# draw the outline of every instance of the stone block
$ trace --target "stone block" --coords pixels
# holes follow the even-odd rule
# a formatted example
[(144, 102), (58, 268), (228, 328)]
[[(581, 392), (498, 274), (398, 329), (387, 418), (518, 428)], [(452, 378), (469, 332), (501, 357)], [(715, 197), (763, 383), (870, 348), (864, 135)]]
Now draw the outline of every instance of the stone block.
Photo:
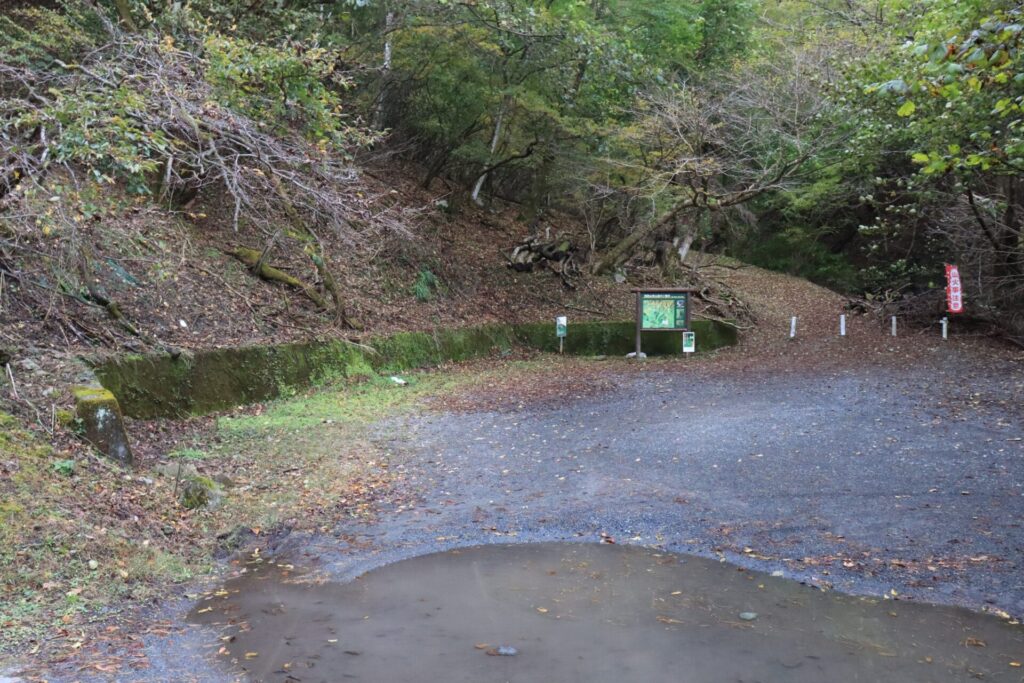
[(76, 404), (76, 415), (81, 425), (84, 437), (102, 454), (125, 465), (132, 465), (134, 460), (125, 431), (121, 409), (113, 393), (99, 386), (73, 386), (72, 391)]

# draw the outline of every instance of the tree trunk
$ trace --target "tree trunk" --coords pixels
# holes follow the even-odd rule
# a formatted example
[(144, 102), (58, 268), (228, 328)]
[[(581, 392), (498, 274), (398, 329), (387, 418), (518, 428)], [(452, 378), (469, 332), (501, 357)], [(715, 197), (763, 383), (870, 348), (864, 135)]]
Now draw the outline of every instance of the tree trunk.
[(393, 57), (393, 45), (391, 39), (391, 33), (394, 29), (395, 17), (395, 12), (385, 4), (386, 9), (384, 33), (383, 57), (381, 69), (381, 88), (374, 116), (375, 127), (379, 130), (385, 128), (387, 98)]
[(114, 0), (114, 4), (121, 19), (129, 31), (135, 32), (139, 29), (131, 13), (129, 5), (127, 0)]
[(524, 220), (528, 223), (531, 229), (536, 231), (545, 209), (544, 195), (548, 187), (548, 178), (553, 161), (551, 154), (544, 152), (539, 168), (533, 174), (530, 190), (527, 196), (525, 204)]
[(226, 252), (240, 261), (247, 266), (260, 278), (268, 281), (281, 283), (302, 290), (311, 301), (324, 310), (331, 310), (330, 306), (315, 290), (312, 286), (290, 275), (279, 269), (269, 265), (263, 261), (263, 255), (260, 251), (245, 247), (239, 247)]
[(696, 228), (690, 225), (681, 238), (677, 238), (676, 244), (678, 253), (679, 264), (683, 265), (692, 245), (696, 235)]
[(1018, 183), (1014, 177), (1008, 177), (1005, 181), (1006, 206), (1003, 218), (1003, 225), (999, 241), (1001, 254), (997, 254), (997, 261), (1000, 266), (1001, 275), (1008, 277), (1018, 275), (1020, 271), (1020, 233), (1021, 229), (1017, 203), (1019, 198)]
[[(311, 248), (307, 253), (316, 268), (321, 280), (334, 303), (334, 311), (337, 319), (347, 326), (356, 329), (361, 328), (358, 324), (349, 319), (345, 310), (343, 298), (334, 278), (325, 260), (322, 245), (318, 237), (310, 227), (304, 221), (291, 201), (285, 188), (277, 177), (268, 171), (269, 177), (273, 186), (281, 201), (286, 214), (296, 231), (306, 232), (315, 244), (315, 248)], [(307, 295), (324, 309), (331, 310), (330, 306), (308, 285), (300, 283)], [(243, 259), (236, 253), (236, 258)], [(261, 270), (260, 275), (266, 278)]]
[(451, 155), (452, 147), (449, 147), (436, 155), (435, 159), (431, 164), (420, 186), (428, 191), (433, 181), (444, 169)]
[(666, 220), (662, 219), (648, 224), (633, 231), (607, 252), (603, 258), (596, 262), (593, 268), (593, 274), (598, 275), (603, 274), (611, 270), (630, 255), (637, 244), (663, 226)]
[[(489, 151), (488, 167), (492, 164), (499, 140), (506, 107), (506, 103), (503, 99), (497, 114)], [(471, 197), (472, 201), (479, 206), (483, 206), (479, 198), (482, 187), (488, 176), (488, 171), (484, 171), (478, 178), (472, 190)]]

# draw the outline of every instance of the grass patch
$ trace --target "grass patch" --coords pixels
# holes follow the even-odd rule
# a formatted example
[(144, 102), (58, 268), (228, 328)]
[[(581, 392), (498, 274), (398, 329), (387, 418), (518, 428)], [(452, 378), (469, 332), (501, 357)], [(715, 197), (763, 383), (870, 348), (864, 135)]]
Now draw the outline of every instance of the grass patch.
[(389, 378), (370, 374), (357, 382), (350, 380), (269, 403), (254, 414), (237, 415), (218, 419), (216, 444), (209, 447), (209, 457), (204, 464), (241, 485), (230, 490), (221, 507), (213, 512), (223, 532), (237, 525), (267, 530), (277, 525), (325, 530), (342, 518), (369, 514), (375, 501), (391, 492), (392, 484), (388, 461), (389, 455), (371, 436), (368, 428), (376, 422), (414, 407), (425, 396), (441, 390), (453, 381), (439, 374), (413, 374), (404, 377), (407, 383), (401, 386)]
[(206, 459), (210, 456), (205, 451), (194, 448), (179, 448), (172, 451), (168, 454), (168, 458), (176, 460), (201, 461)]
[(31, 653), (47, 637), (63, 633), (65, 638), (75, 638), (75, 627), (125, 601), (145, 601), (203, 569), (202, 555), (183, 551), (173, 540), (175, 524), (164, 521), (171, 504), (170, 496), (138, 481), (116, 465), (88, 456), (70, 458), (56, 452), (7, 415), (0, 413), (0, 542), (0, 654)]
[(430, 301), (434, 296), (439, 286), (439, 281), (433, 272), (429, 269), (423, 267), (418, 274), (417, 278), (412, 287), (412, 291), (417, 300), (422, 303)]
[(218, 428), (224, 434), (236, 434), (273, 431), (293, 431), (337, 423), (344, 423), (353, 426), (381, 418), (394, 411), (414, 404), (417, 400), (448, 383), (436, 374), (417, 373), (403, 378), (408, 382), (404, 386), (397, 384), (388, 377), (369, 375), (366, 381), (356, 384), (327, 387), (290, 398), (271, 402), (260, 414), (226, 417), (218, 420)]

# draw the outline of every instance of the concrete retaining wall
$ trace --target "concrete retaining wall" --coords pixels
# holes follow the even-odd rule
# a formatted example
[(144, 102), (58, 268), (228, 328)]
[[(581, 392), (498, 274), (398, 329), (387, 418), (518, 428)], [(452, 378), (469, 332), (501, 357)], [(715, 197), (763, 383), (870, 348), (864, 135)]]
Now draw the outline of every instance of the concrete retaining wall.
[[(553, 322), (521, 325), (496, 325), (429, 332), (406, 332), (369, 340), (364, 346), (342, 341), (331, 341), (218, 349), (175, 356), (164, 354), (129, 355), (93, 362), (93, 369), (101, 384), (116, 396), (123, 414), (139, 418), (175, 417), (202, 414), (279, 397), (284, 391), (340, 378), (434, 366), (446, 362), (477, 358), (511, 350), (516, 345), (551, 352), (559, 348)], [(568, 354), (621, 356), (634, 349), (634, 324), (630, 322), (587, 322), (570, 324), (565, 349)], [(724, 324), (710, 321), (694, 321), (698, 353), (737, 343), (736, 329)], [(643, 350), (650, 355), (678, 354), (682, 351), (680, 333), (644, 333)]]

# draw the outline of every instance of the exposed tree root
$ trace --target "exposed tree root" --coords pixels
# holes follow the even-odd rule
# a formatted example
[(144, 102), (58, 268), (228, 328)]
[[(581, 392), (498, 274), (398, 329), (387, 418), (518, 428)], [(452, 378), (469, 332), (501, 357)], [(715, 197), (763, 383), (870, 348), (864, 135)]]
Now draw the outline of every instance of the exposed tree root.
[(262, 279), (287, 285), (302, 290), (307, 297), (323, 310), (331, 310), (331, 306), (312, 286), (279, 269), (273, 267), (264, 262), (261, 251), (245, 247), (239, 247), (226, 252), (246, 265), (258, 276)]
[(348, 327), (361, 330), (361, 326), (349, 319), (346, 313), (343, 299), (334, 277), (326, 263), (322, 246), (319, 238), (303, 219), (291, 200), (285, 187), (277, 177), (270, 172), (269, 176), (283, 208), (293, 227), (297, 232), (304, 233), (313, 239), (315, 247), (311, 246), (306, 251), (317, 270), (322, 283), (334, 302), (334, 310), (338, 320)]

